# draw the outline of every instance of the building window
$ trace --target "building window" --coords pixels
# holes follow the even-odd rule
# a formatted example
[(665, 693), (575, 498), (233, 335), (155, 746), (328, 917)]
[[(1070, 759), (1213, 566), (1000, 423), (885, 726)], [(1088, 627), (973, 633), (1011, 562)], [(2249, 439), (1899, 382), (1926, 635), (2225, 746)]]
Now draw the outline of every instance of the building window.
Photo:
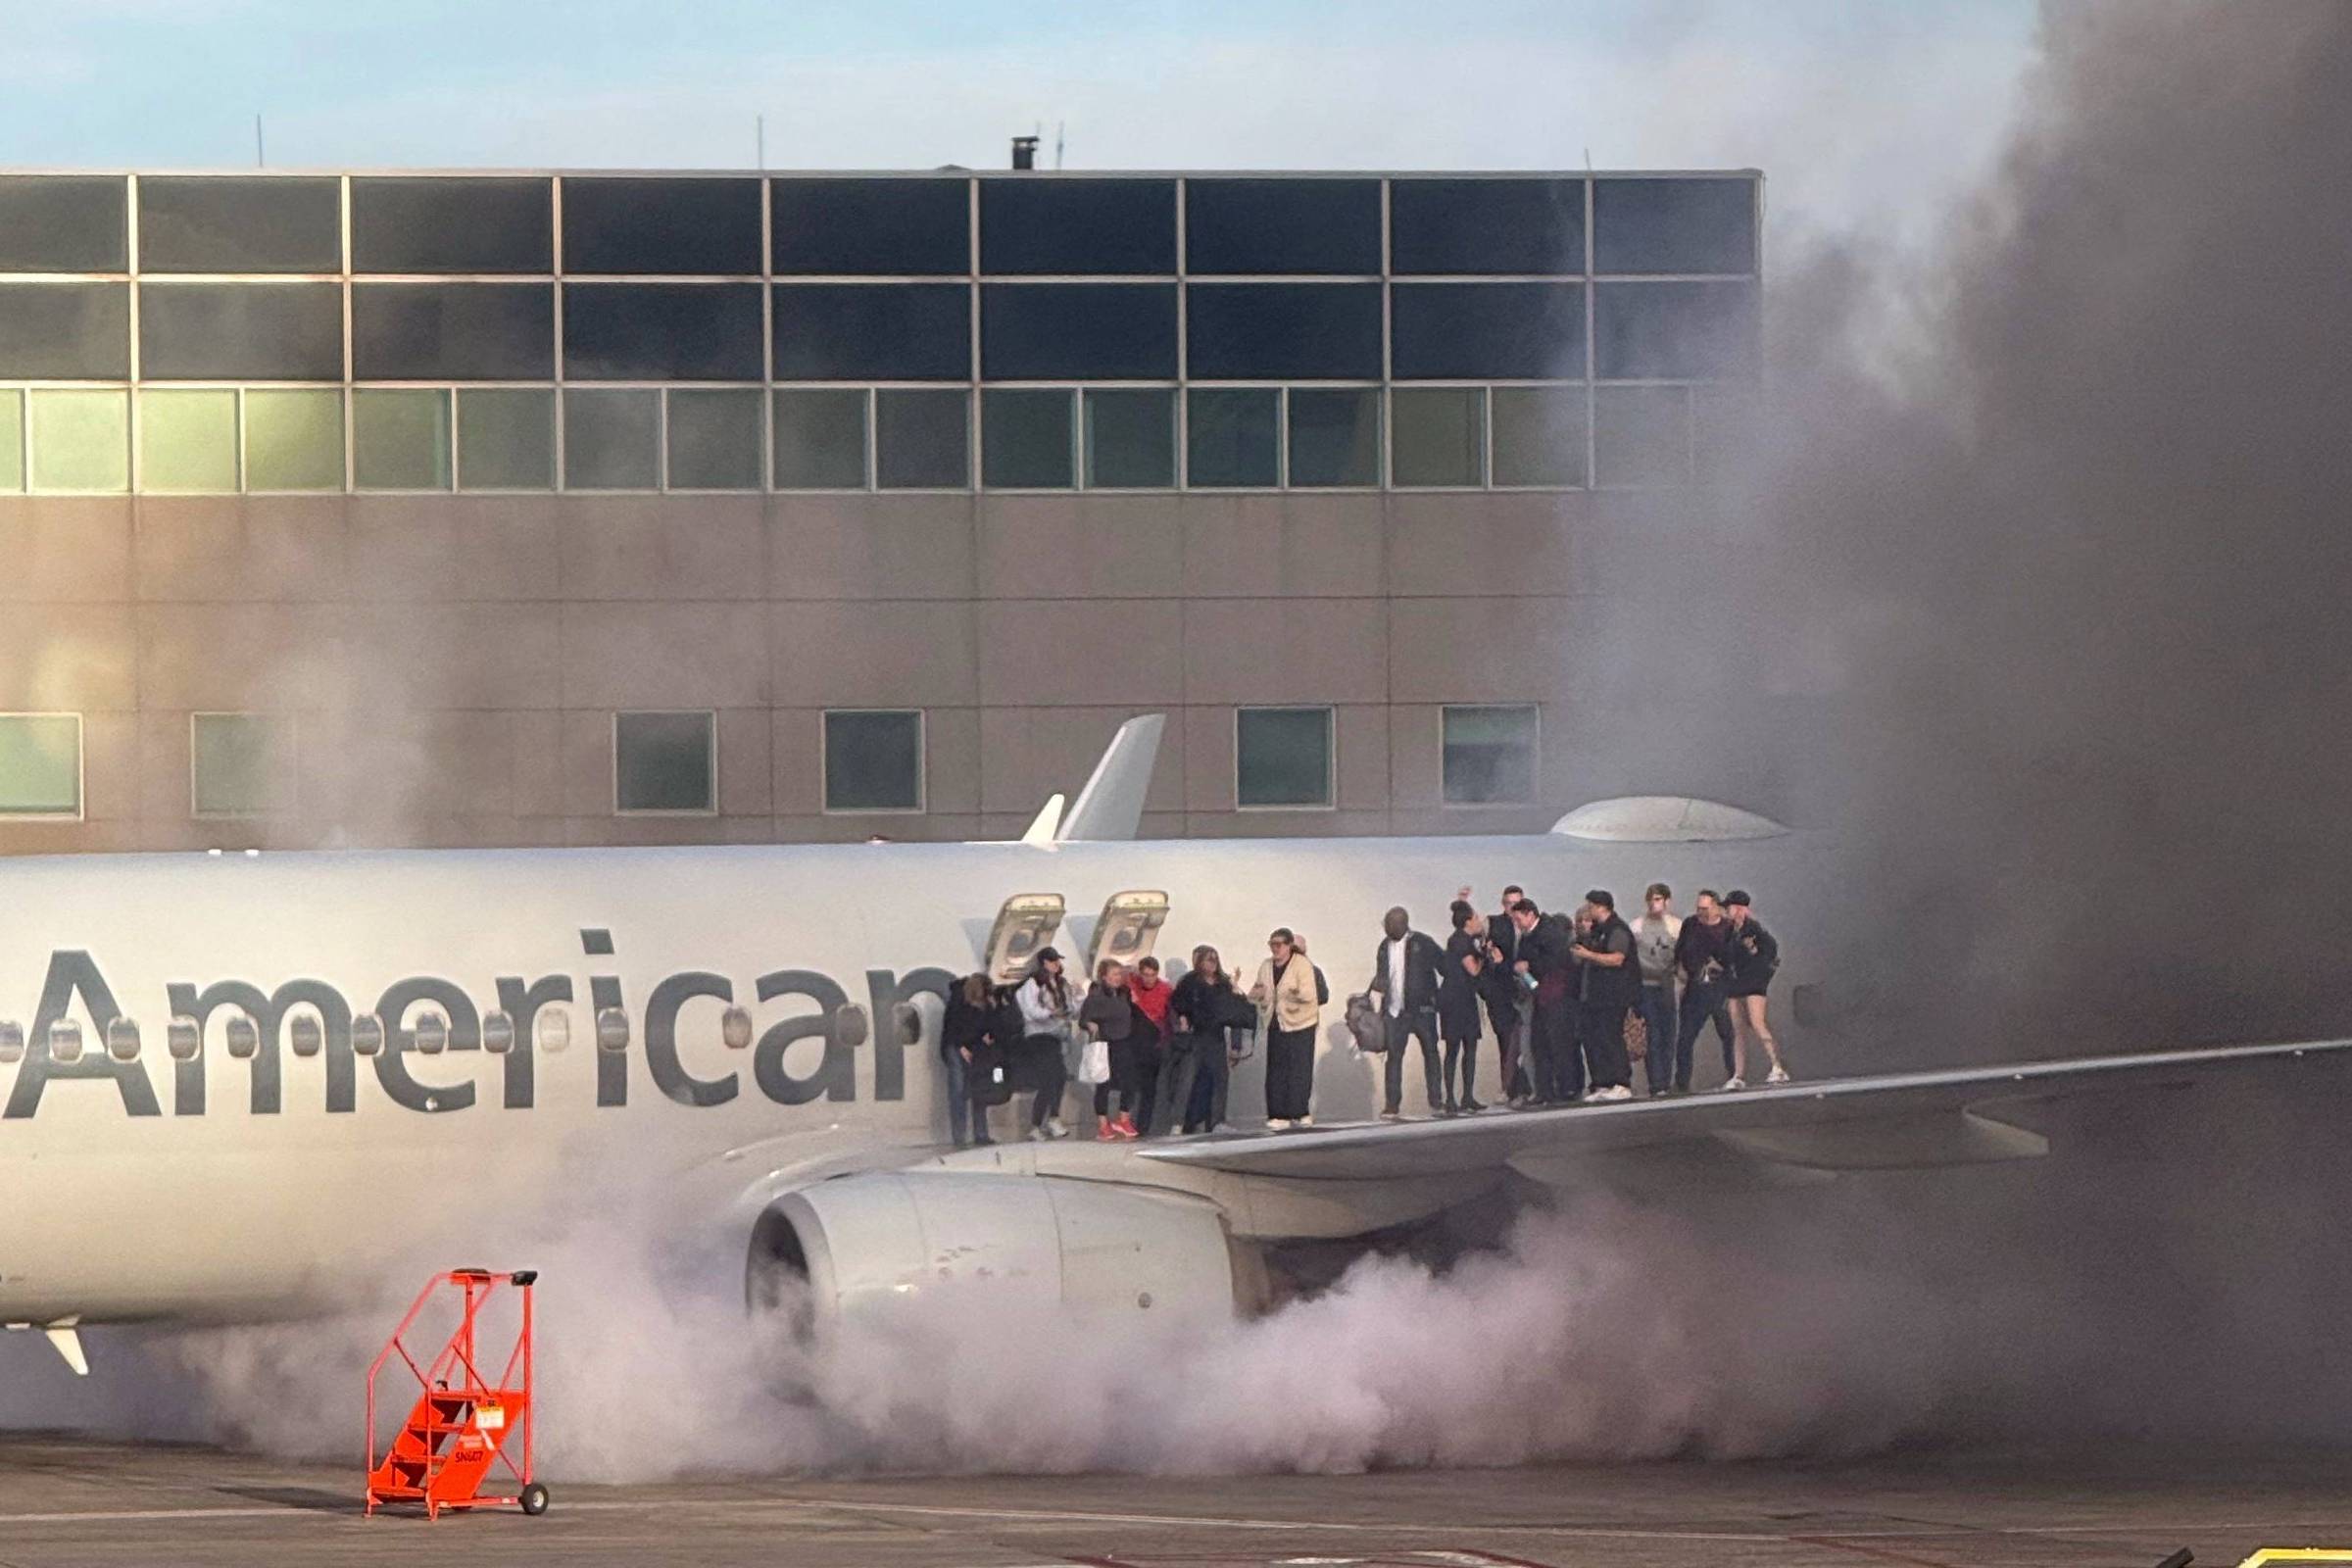
[(1577, 488), (1585, 483), (1587, 464), (1587, 394), (1583, 387), (1494, 387), (1492, 393), (1493, 451), (1492, 481), (1498, 488)]
[(614, 717), (614, 808), (617, 813), (713, 814), (715, 810), (715, 714), (710, 710), (618, 712)]
[(0, 389), (0, 493), (18, 492), (24, 488), (24, 441), (23, 420), (24, 393), (15, 389)]
[(469, 491), (542, 491), (554, 488), (555, 476), (554, 392), (540, 389), (465, 389), (457, 393), (459, 488)]
[(1484, 482), (1486, 435), (1486, 394), (1483, 388), (1397, 388), (1392, 392), (1392, 424), (1391, 484), (1399, 487), (1480, 487)]
[(129, 490), (128, 394), (123, 391), (40, 389), (29, 392), (28, 422), (31, 490), (46, 492), (122, 494)]
[(1067, 389), (989, 389), (982, 394), (983, 482), (991, 489), (1066, 489), (1074, 487), (1073, 435), (1073, 392)]
[(970, 483), (968, 394), (960, 390), (881, 389), (876, 392), (876, 483), (882, 489), (965, 489)]
[(780, 388), (773, 393), (773, 485), (778, 491), (864, 489), (867, 471), (867, 393), (864, 389)]
[(588, 390), (568, 387), (564, 394), (565, 488), (586, 491), (652, 491), (659, 490), (662, 453), (660, 392), (652, 390)]
[(1376, 487), (1380, 482), (1381, 421), (1379, 392), (1375, 389), (1294, 389), (1288, 393), (1289, 483), (1294, 488)]
[(923, 809), (923, 716), (919, 710), (827, 710), (823, 732), (824, 808), (830, 812), (917, 811)]
[(1244, 708), (1236, 710), (1236, 803), (1241, 808), (1328, 808), (1334, 804), (1333, 710), (1326, 708)]
[(360, 490), (447, 491), (452, 483), (452, 445), (449, 391), (437, 389), (362, 389), (353, 394), (356, 484)]
[(1443, 755), (1444, 798), (1446, 805), (1525, 805), (1535, 800), (1538, 711), (1534, 706), (1449, 706), (1443, 710)]
[(82, 813), (82, 724), (79, 714), (0, 713), (0, 817), (42, 818), (79, 818)]
[(1274, 488), (1280, 484), (1281, 433), (1281, 393), (1275, 389), (1246, 388), (1199, 388), (1188, 391), (1187, 483), (1194, 488)]
[(1175, 393), (1171, 390), (1140, 389), (1089, 389), (1084, 393), (1085, 483), (1089, 489), (1144, 489), (1172, 487), (1175, 483)]
[(148, 390), (141, 394), (139, 426), (140, 489), (156, 493), (234, 493), (239, 489), (237, 411), (238, 394), (233, 390)]
[(256, 816), (287, 811), (294, 808), (296, 781), (294, 720), (289, 716), (253, 713), (200, 713), (191, 714), (191, 799), (193, 815), (200, 818)]
[(244, 393), (244, 478), (247, 489), (256, 492), (341, 491), (344, 485), (343, 395), (337, 390), (253, 389)]
[(671, 389), (666, 394), (667, 488), (673, 491), (755, 491), (762, 488), (764, 409), (762, 392), (753, 389), (699, 390)]

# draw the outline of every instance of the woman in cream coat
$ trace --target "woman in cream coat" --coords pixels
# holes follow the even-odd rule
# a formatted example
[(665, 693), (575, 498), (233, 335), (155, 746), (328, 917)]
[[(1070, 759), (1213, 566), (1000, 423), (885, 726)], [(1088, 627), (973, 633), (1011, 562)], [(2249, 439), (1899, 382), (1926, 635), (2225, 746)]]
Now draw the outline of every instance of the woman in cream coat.
[(1265, 1045), (1265, 1097), (1269, 1128), (1311, 1125), (1311, 1099), (1316, 1038), (1324, 998), (1322, 982), (1301, 942), (1289, 928), (1281, 928), (1270, 934), (1268, 958), (1262, 962), (1250, 996), (1256, 1004)]

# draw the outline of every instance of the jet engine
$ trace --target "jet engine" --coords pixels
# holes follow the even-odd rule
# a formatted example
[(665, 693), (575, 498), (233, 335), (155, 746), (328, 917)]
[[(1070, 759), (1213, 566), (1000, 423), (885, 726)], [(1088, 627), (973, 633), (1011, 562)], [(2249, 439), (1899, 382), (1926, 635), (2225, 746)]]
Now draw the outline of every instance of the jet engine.
[(783, 1195), (760, 1214), (751, 1237), (746, 1279), (747, 1303), (755, 1313), (789, 1313), (793, 1332), (819, 1342), (842, 1319), (897, 1312), (943, 1291), (984, 1292), (990, 1310), (1014, 1313), (1063, 1307), (1128, 1314), (1229, 1312), (1261, 1304), (1263, 1272), (1253, 1251), (1231, 1241), (1216, 1206), (1191, 1196), (1070, 1179), (944, 1172), (869, 1172), (836, 1178)]

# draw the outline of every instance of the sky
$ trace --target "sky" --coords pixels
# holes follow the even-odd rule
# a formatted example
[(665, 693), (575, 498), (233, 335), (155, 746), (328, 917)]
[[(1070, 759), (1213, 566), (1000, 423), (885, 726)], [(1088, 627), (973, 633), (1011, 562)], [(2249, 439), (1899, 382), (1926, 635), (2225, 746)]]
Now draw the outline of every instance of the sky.
[(1059, 7), (996, 0), (0, 0), (0, 167), (222, 168), (251, 166), (259, 112), (270, 166), (317, 168), (753, 168), (761, 116), (768, 168), (1003, 168), (1010, 134), (1061, 128), (1067, 169), (1763, 168), (1775, 231), (1927, 237), (1954, 193), (1989, 156), (2034, 44), (2033, 0), (1084, 0)]

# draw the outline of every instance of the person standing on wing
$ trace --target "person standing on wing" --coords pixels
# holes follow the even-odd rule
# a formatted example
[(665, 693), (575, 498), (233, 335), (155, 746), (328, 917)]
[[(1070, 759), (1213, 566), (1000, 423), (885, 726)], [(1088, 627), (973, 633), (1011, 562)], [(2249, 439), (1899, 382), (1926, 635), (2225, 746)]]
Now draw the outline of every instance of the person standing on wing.
[(1761, 1046), (1771, 1064), (1766, 1083), (1783, 1084), (1791, 1081), (1767, 1021), (1767, 991), (1779, 964), (1778, 942), (1751, 913), (1749, 894), (1738, 889), (1725, 895), (1725, 911), (1732, 930), (1726, 966), (1726, 991), (1736, 1027), (1733, 1075), (1723, 1088), (1734, 1091), (1745, 1087), (1746, 1044), (1751, 1038)]
[(1585, 896), (1591, 922), (1570, 950), (1579, 970), (1579, 1033), (1592, 1086), (1585, 1098), (1592, 1102), (1632, 1100), (1631, 1071), (1625, 1040), (1625, 1025), (1640, 998), (1641, 975), (1632, 929), (1617, 915), (1611, 892), (1594, 888)]
[(1438, 1003), (1441, 1033), (1445, 1043), (1446, 1113), (1474, 1113), (1485, 1108), (1474, 1097), (1475, 1063), (1480, 1032), (1480, 1004), (1489, 942), (1484, 918), (1467, 900), (1456, 900), (1449, 911), (1454, 930), (1446, 947), (1444, 972)]
[(1306, 956), (1303, 944), (1290, 928), (1278, 928), (1268, 937), (1269, 957), (1262, 962), (1249, 997), (1256, 1007), (1265, 1044), (1265, 1097), (1268, 1127), (1277, 1130), (1311, 1124), (1311, 1101), (1316, 1036), (1322, 1004), (1327, 1000), (1318, 971)]
[(1069, 1075), (1063, 1051), (1076, 1017), (1078, 1001), (1063, 973), (1063, 960), (1057, 950), (1048, 947), (1039, 952), (1029, 978), (1015, 994), (1025, 1031), (1014, 1066), (1015, 1086), (1035, 1090), (1029, 1138), (1038, 1141), (1067, 1137), (1069, 1131), (1057, 1114)]
[(1389, 909), (1383, 919), (1384, 940), (1376, 950), (1373, 977), (1368, 991), (1379, 1003), (1386, 1032), (1386, 1052), (1384, 1119), (1395, 1120), (1401, 1118), (1402, 1054), (1408, 1038), (1419, 1041), (1427, 1104), (1433, 1113), (1446, 1104), (1438, 1052), (1438, 999), (1444, 976), (1445, 953), (1431, 937), (1412, 929), (1408, 912), (1401, 906)]
[(1672, 910), (1672, 889), (1661, 881), (1646, 888), (1644, 912), (1632, 923), (1642, 983), (1639, 1007), (1645, 1037), (1645, 1074), (1650, 1098), (1668, 1095), (1676, 1080), (1677, 1011), (1676, 948), (1683, 922)]

